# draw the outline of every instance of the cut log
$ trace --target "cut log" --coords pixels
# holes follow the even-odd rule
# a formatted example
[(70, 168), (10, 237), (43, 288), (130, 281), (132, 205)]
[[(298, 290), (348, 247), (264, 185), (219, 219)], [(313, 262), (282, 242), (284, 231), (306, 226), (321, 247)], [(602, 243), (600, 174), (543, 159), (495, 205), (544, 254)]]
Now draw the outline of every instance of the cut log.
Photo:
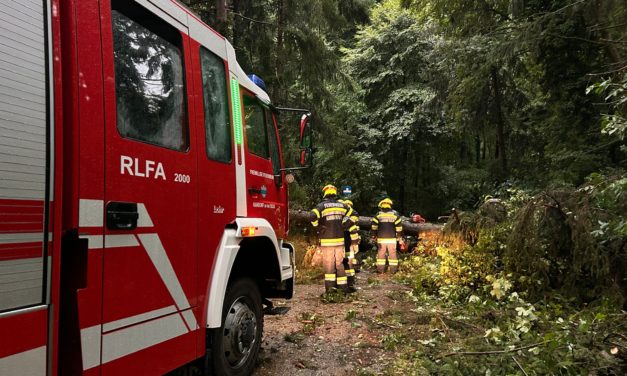
[[(422, 233), (431, 232), (439, 232), (443, 229), (443, 224), (425, 223), (413, 223), (408, 220), (403, 220), (402, 223), (403, 231), (405, 235), (412, 235), (417, 236)], [(302, 225), (310, 225), (311, 215), (311, 211), (295, 210), (290, 210), (289, 215), (290, 223)], [(358, 224), (361, 230), (368, 231), (370, 230), (371, 226), (372, 217), (364, 216), (360, 216)]]

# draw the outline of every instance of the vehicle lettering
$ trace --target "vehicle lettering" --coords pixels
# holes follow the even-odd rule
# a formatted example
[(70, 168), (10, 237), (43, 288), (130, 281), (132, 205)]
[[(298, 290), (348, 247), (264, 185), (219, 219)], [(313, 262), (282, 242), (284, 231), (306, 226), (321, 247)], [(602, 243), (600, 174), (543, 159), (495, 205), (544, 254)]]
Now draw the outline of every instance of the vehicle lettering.
[(176, 173), (173, 175), (175, 176), (174, 180), (175, 182), (186, 183), (190, 183), (191, 181), (191, 177), (188, 175)]
[(122, 175), (127, 174), (133, 176), (157, 179), (167, 180), (165, 175), (164, 168), (161, 162), (157, 162), (150, 160), (145, 160), (145, 163), (143, 165), (144, 169), (142, 171), (140, 164), (140, 159), (127, 156), (121, 155), (120, 164), (120, 171)]
[(257, 170), (249, 169), (249, 171), (250, 175), (262, 177), (270, 180), (274, 180), (274, 176), (270, 174), (258, 171)]
[(253, 202), (252, 205), (255, 209), (256, 208), (275, 209), (277, 207), (273, 204), (271, 204), (260, 202)]

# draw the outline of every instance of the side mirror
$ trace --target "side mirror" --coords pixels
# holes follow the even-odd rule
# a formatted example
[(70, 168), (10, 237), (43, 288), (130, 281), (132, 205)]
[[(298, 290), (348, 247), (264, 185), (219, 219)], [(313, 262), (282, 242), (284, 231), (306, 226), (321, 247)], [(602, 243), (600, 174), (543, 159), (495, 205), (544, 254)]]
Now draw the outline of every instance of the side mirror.
[(312, 115), (310, 111), (305, 109), (278, 107), (274, 109), (277, 111), (296, 112), (302, 115), (299, 124), (299, 147), (297, 150), (300, 152), (294, 157), (294, 161), (299, 167), (294, 167), (282, 168), (281, 171), (294, 171), (306, 169), (311, 167), (313, 163), (313, 156), (315, 149), (313, 145)]
[(299, 157), (299, 163), (301, 167), (307, 167), (311, 165), (312, 160), (313, 152), (312, 148), (301, 149), (300, 159)]
[(306, 114), (302, 115), (300, 122), (300, 149), (312, 149), (312, 135), (311, 116), (311, 112)]

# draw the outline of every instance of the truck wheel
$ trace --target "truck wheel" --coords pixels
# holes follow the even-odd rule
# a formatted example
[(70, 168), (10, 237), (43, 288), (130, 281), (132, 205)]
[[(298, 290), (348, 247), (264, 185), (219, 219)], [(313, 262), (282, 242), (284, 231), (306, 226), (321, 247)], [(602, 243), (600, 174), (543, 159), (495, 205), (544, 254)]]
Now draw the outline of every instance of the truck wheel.
[(261, 342), (263, 327), (263, 321), (261, 297), (257, 284), (252, 279), (242, 278), (232, 283), (227, 289), (223, 306), (222, 321), (222, 328), (213, 332), (211, 352), (212, 364), (215, 375), (239, 376), (250, 375), (254, 369)]

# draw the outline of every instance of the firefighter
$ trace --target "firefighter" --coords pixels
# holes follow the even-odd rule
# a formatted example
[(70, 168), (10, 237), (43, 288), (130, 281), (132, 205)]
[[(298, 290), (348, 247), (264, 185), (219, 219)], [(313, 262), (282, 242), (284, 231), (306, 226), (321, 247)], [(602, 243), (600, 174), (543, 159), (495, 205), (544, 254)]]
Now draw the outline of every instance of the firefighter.
[(372, 220), (372, 228), (378, 247), (376, 264), (378, 273), (385, 273), (386, 261), (389, 266), (389, 272), (394, 273), (398, 270), (397, 243), (397, 239), (400, 238), (402, 232), (401, 219), (397, 212), (392, 209), (392, 199), (385, 198), (378, 203), (380, 210)]
[(345, 231), (344, 236), (344, 243), (345, 251), (344, 266), (348, 280), (348, 287), (351, 293), (352, 292), (356, 291), (355, 287), (355, 282), (356, 264), (357, 260), (355, 255), (358, 251), (358, 246), (360, 238), (358, 231), (359, 229), (358, 225), (359, 217), (358, 213), (353, 207), (352, 201), (347, 199), (348, 200), (338, 200), (347, 205), (352, 209), (352, 214), (349, 216), (352, 222), (352, 226)]
[(352, 221), (350, 218), (353, 209), (337, 200), (337, 188), (332, 185), (326, 185), (323, 189), (323, 201), (316, 206), (312, 211), (312, 224), (317, 230), (319, 237), (323, 260), (323, 267), (325, 275), (325, 292), (330, 292), (337, 288), (347, 293), (350, 292), (348, 286), (348, 279), (343, 265), (344, 255), (344, 229), (352, 227)]

